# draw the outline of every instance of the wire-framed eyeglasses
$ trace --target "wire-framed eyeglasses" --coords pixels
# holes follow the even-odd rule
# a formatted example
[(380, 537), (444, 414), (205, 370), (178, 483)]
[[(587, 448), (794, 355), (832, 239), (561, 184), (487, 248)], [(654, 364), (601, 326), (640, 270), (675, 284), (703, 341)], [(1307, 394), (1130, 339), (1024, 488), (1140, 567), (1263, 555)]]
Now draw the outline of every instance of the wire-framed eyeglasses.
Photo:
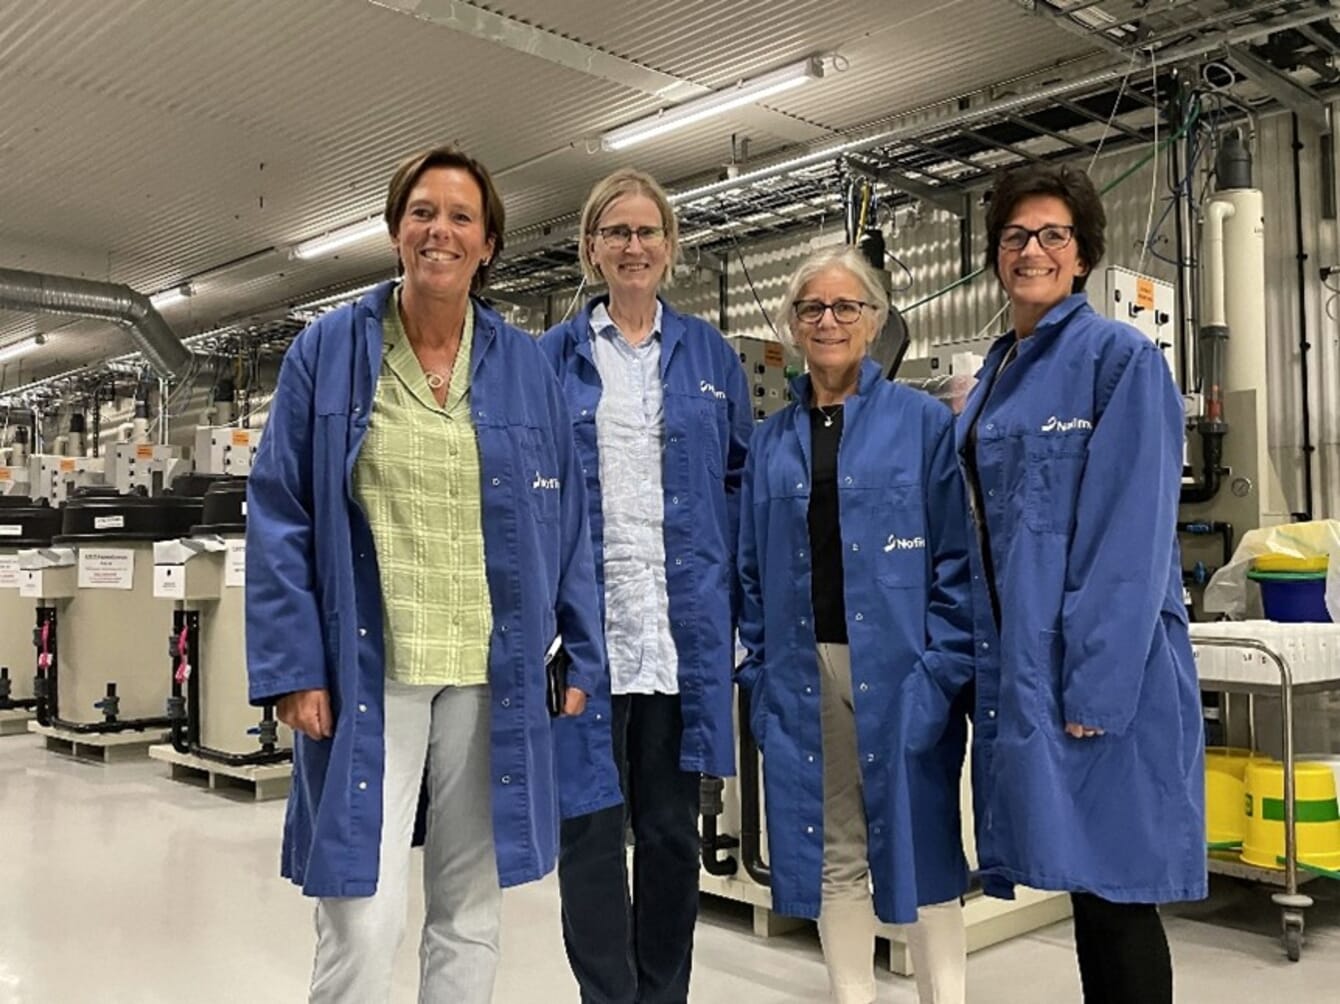
[(849, 325), (856, 322), (867, 308), (874, 309), (875, 305), (860, 300), (840, 299), (830, 303), (815, 299), (802, 299), (794, 302), (792, 309), (797, 319), (804, 324), (818, 325), (827, 311), (831, 311), (836, 322), (843, 325)]
[(635, 235), (642, 247), (652, 249), (658, 248), (664, 244), (666, 239), (665, 227), (653, 226), (644, 226), (633, 228), (626, 225), (614, 225), (597, 228), (596, 233), (606, 246), (614, 250), (623, 250), (629, 246)]
[(1047, 224), (1040, 228), (1032, 229), (1017, 225), (1006, 225), (1001, 230), (998, 242), (1000, 249), (1012, 251), (1022, 251), (1032, 238), (1036, 237), (1041, 248), (1050, 251), (1059, 251), (1068, 246), (1072, 240), (1075, 227), (1071, 225)]

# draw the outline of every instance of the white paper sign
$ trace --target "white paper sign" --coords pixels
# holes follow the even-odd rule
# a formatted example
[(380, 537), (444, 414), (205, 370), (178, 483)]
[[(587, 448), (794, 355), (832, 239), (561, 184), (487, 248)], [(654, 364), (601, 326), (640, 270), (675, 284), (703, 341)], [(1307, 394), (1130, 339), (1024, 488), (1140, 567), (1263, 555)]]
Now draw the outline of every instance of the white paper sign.
[(39, 570), (31, 570), (21, 572), (19, 591), (21, 597), (34, 599), (41, 598), (43, 591), (43, 572)]
[(125, 528), (124, 516), (120, 515), (112, 515), (114, 516), (94, 517), (94, 527), (96, 530), (117, 529)]
[(22, 524), (0, 524), (0, 537), (18, 537), (22, 536)]
[(94, 548), (80, 548), (78, 555), (78, 588), (131, 590), (133, 585), (135, 551), (130, 549)]
[(185, 567), (181, 565), (155, 565), (154, 570), (154, 598), (177, 599), (185, 599)]
[(19, 560), (17, 555), (0, 555), (0, 589), (18, 589), (21, 585), (23, 573), (19, 570)]
[(228, 540), (225, 570), (225, 587), (237, 588), (245, 586), (245, 540)]

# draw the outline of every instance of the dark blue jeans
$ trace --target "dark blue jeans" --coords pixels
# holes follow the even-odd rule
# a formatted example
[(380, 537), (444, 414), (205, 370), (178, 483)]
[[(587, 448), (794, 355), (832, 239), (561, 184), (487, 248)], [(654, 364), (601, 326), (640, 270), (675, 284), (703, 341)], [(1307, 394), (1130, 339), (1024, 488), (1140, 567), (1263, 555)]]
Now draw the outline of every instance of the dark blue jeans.
[[(561, 823), (559, 873), (565, 947), (584, 1004), (685, 1004), (688, 998), (693, 936), (698, 908), (699, 852), (699, 775), (679, 770), (682, 718), (678, 695), (615, 695), (613, 698), (613, 748), (626, 804)], [(629, 897), (625, 830), (630, 824), (634, 838), (633, 889)]]

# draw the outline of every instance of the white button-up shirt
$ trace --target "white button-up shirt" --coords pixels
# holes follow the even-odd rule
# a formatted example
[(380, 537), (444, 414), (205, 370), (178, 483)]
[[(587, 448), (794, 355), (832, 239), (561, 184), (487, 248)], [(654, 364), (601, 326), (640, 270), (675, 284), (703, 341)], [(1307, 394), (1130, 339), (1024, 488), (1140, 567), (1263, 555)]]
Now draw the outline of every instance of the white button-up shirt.
[(660, 373), (662, 307), (658, 300), (651, 336), (639, 346), (632, 346), (617, 328), (604, 304), (597, 305), (591, 316), (593, 357), (604, 388), (596, 415), (604, 530), (605, 624), (612, 692), (678, 694), (678, 656), (670, 630), (664, 535), (662, 456), (664, 439), (663, 391)]

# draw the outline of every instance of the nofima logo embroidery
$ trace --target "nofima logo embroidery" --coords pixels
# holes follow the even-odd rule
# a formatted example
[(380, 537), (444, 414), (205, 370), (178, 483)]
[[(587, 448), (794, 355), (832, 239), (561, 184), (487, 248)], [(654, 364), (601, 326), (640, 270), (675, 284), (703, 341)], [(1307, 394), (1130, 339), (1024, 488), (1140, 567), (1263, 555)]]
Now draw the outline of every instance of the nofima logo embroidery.
[(718, 399), (725, 400), (727, 396), (724, 392), (717, 390), (714, 385), (705, 380), (700, 383), (700, 389), (703, 393), (711, 395)]
[(537, 470), (532, 486), (533, 489), (556, 490), (560, 489), (560, 479), (556, 477), (550, 478), (545, 478)]
[(884, 547), (884, 552), (891, 552), (895, 550), (925, 549), (926, 544), (925, 538), (919, 536), (912, 538), (902, 538), (894, 534), (890, 534)]
[(1089, 420), (1077, 417), (1070, 420), (1064, 421), (1053, 415), (1041, 426), (1041, 432), (1066, 432), (1078, 430), (1090, 430), (1094, 427)]

